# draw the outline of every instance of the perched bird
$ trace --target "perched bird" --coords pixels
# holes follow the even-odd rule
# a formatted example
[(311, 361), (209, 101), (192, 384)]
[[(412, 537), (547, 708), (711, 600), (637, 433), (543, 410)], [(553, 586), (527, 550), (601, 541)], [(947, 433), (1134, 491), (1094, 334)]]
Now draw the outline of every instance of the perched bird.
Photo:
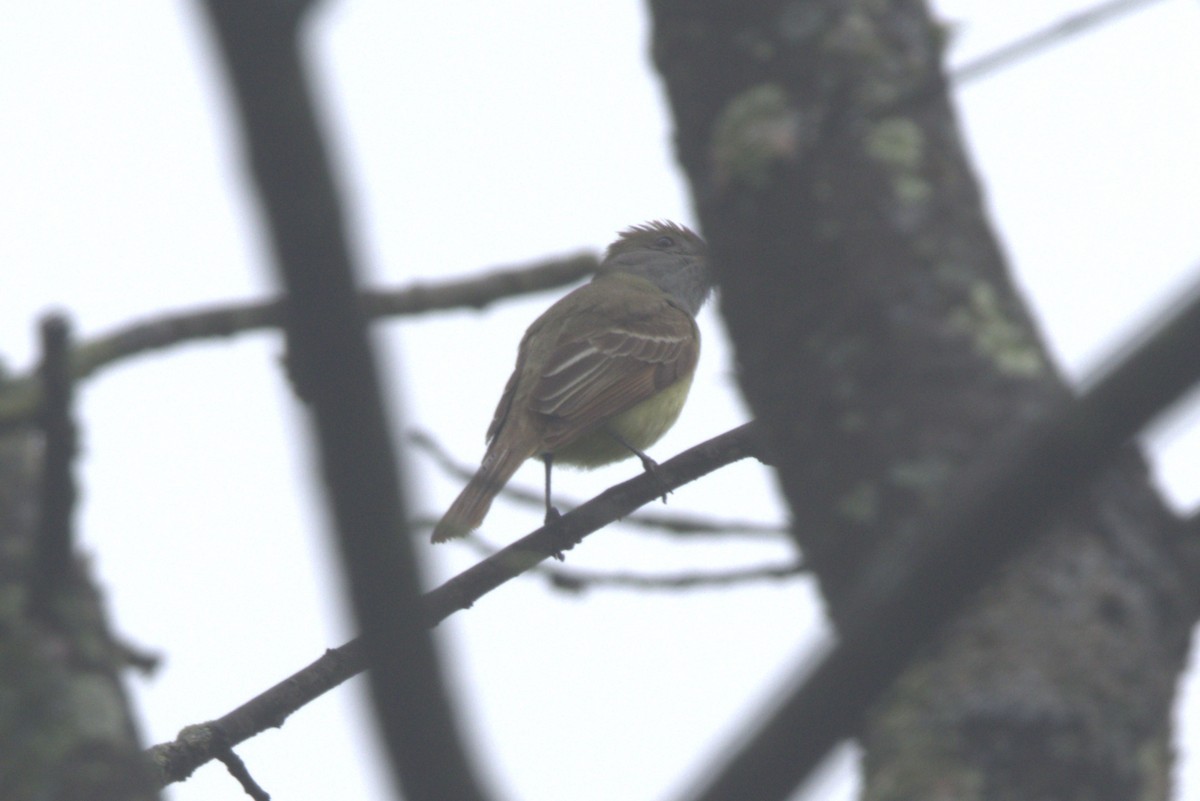
[(704, 240), (682, 225), (658, 221), (627, 228), (608, 248), (593, 280), (563, 297), (532, 323), (520, 342), (515, 368), (502, 394), (487, 434), (488, 447), (480, 468), (432, 531), (433, 543), (463, 536), (480, 526), (494, 498), (526, 459), (539, 456), (545, 464), (547, 522), (558, 515), (550, 500), (550, 474), (555, 462), (591, 468), (637, 455), (651, 472), (655, 463), (643, 453), (674, 424), (684, 404), (698, 360), (700, 339), (695, 317), (713, 289)]

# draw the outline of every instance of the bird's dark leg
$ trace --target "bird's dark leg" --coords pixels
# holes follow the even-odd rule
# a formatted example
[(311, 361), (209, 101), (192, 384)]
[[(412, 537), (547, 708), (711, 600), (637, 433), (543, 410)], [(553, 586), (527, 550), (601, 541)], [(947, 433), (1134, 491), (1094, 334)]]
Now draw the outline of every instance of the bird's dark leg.
[(552, 505), (551, 498), (551, 477), (553, 461), (553, 453), (546, 452), (542, 455), (545, 471), (545, 524), (549, 524), (561, 517), (561, 513)]
[(634, 446), (618, 433), (610, 428), (605, 428), (606, 433), (624, 447), (638, 457), (642, 464), (644, 471), (650, 474), (659, 485), (662, 490), (662, 500), (666, 504), (668, 494), (672, 491), (660, 476), (658, 463), (641, 450)]
[[(541, 454), (545, 469), (545, 506), (546, 510), (544, 524), (548, 525), (557, 520), (561, 517), (561, 513), (551, 504), (551, 478), (553, 459), (553, 453), (548, 452)], [(562, 550), (558, 550), (551, 555), (558, 561), (566, 561)]]

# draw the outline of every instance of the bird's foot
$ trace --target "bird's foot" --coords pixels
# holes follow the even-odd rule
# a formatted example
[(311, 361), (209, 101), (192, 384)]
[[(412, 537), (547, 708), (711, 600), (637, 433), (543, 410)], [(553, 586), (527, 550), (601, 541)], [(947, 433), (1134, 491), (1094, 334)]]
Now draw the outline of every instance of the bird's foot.
[(641, 461), (644, 471), (652, 476), (662, 491), (661, 497), (664, 504), (667, 502), (667, 496), (673, 491), (662, 477), (659, 464), (654, 460), (643, 453), (637, 453), (638, 456)]
[[(544, 524), (549, 525), (562, 518), (562, 513), (553, 505), (547, 507)], [(554, 559), (561, 562), (565, 561), (564, 551), (560, 549), (555, 551), (550, 554)]]

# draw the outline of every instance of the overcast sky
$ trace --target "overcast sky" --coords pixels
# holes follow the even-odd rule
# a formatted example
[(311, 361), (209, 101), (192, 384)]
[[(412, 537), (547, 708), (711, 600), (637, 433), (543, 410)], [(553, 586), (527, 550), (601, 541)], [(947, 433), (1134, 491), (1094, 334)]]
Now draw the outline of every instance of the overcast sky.
[[(313, 59), (362, 266), (372, 284), (391, 286), (605, 246), (620, 228), (656, 217), (695, 222), (672, 152), (662, 93), (648, 59), (648, 22), (642, 3), (327, 1), (310, 33)], [(81, 539), (107, 592), (115, 627), (124, 637), (167, 658), (158, 676), (131, 681), (148, 743), (171, 739), (182, 726), (218, 717), (350, 636), (313, 480), (303, 421), (278, 369), (279, 337), (258, 334), (143, 357), (97, 376), (82, 389)], [(259, 298), (271, 291), (270, 275), (207, 33), (192, 3), (46, 1), (0, 7), (0, 186), (1, 239), (0, 360), (21, 371), (35, 359), (36, 320), (47, 309), (65, 309), (81, 337), (173, 310)], [(819, 606), (806, 582), (684, 593), (595, 592), (567, 597), (532, 579), (511, 583), (438, 628), (470, 741), (499, 797), (582, 801), (663, 797), (693, 775), (823, 635)], [(1183, 286), (1198, 264), (1200, 5), (1163, 0), (1097, 31), (958, 90), (962, 124), (1011, 266), (1064, 370), (1077, 379)], [(554, 294), (475, 311), (383, 325), (381, 341), (398, 427), (428, 430), (460, 460), (475, 462), (522, 330)], [(360, 722), (357, 680), (239, 749), (257, 779), (279, 799), (384, 798), (369, 727)], [(742, 540), (700, 547), (613, 529), (570, 553), (567, 567), (671, 572), (785, 560), (785, 544)], [(654, 454), (663, 458), (745, 420), (719, 323), (711, 306), (703, 315), (704, 351), (691, 402)], [(935, 6), (955, 30), (950, 60), (958, 64), (1089, 4), (1046, 0), (944, 0)], [(767, 472), (744, 463), (674, 493), (667, 508), (766, 521), (786, 519)], [(1180, 509), (1200, 502), (1200, 428), (1195, 411), (1177, 414), (1153, 438), (1157, 479)], [(414, 454), (406, 465), (413, 507), (428, 517), (440, 514), (460, 485)], [(1180, 798), (1200, 796), (1200, 758), (1185, 740), (1200, 737), (1200, 699), (1186, 695)], [(209, 765), (169, 793), (177, 801), (240, 797), (222, 767)], [(501, 501), (483, 531), (494, 542), (508, 542), (536, 525), (539, 512)], [(590, 474), (562, 474), (556, 484), (565, 497), (584, 498), (640, 469), (634, 461)], [(468, 547), (420, 545), (435, 582), (474, 562)], [(821, 797), (849, 798), (855, 786), (845, 757)], [(541, 472), (532, 463), (515, 480), (536, 488)]]

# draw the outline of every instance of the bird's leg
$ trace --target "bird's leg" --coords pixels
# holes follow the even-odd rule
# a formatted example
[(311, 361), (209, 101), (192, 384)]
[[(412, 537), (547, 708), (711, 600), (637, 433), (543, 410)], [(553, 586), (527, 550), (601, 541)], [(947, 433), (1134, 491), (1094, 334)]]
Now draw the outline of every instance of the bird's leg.
[(658, 484), (662, 492), (662, 500), (666, 504), (668, 494), (672, 491), (660, 475), (658, 463), (641, 450), (634, 446), (618, 433), (610, 428), (605, 428), (606, 433), (624, 447), (638, 457), (642, 464), (644, 471), (650, 474)]
[[(553, 459), (553, 453), (548, 452), (541, 455), (545, 469), (545, 506), (546, 510), (544, 524), (548, 525), (559, 519), (562, 514), (551, 504), (551, 478)], [(559, 561), (565, 561), (564, 553), (560, 550), (552, 554), (553, 558)]]
[(549, 524), (561, 517), (561, 513), (551, 504), (551, 478), (553, 459), (553, 453), (546, 452), (542, 455), (545, 471), (545, 487), (544, 491), (545, 505), (545, 524)]

